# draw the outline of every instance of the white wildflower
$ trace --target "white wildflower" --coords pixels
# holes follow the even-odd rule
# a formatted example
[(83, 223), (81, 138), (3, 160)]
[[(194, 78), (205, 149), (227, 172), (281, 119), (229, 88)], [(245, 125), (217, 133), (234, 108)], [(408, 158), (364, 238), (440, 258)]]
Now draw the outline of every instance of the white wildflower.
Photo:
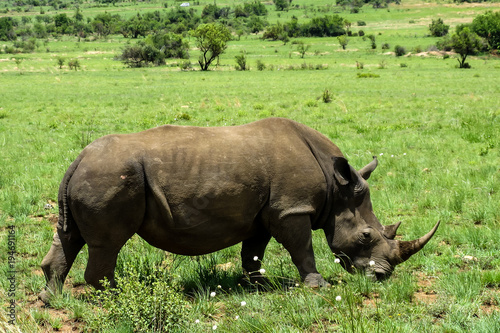
[(381, 156), (382, 156), (385, 154), (383, 153), (378, 154)]
[(198, 320), (197, 318), (195, 321), (196, 324), (199, 324), (200, 322), (199, 318)]
[(258, 261), (259, 257), (258, 259), (258, 256), (254, 256), (253, 259), (254, 261)]
[(213, 325), (212, 330), (216, 330), (217, 329), (217, 325)]
[(264, 270), (263, 268), (258, 271), (262, 274), (266, 273), (265, 272), (265, 268)]
[(241, 301), (241, 303), (240, 303), (242, 307), (246, 306), (247, 303), (245, 301)]
[(340, 264), (340, 259), (339, 258), (335, 258), (334, 262), (338, 264), (339, 262)]
[(339, 302), (343, 299), (342, 298), (339, 294), (338, 297), (337, 295), (335, 299), (338, 303)]
[(220, 289), (223, 287), (220, 285), (218, 285), (217, 288)]
[(371, 260), (369, 263), (370, 266), (374, 266), (375, 265), (375, 261)]
[(210, 295), (210, 297), (215, 297), (216, 296), (216, 292), (211, 292)]
[(235, 318), (235, 320), (238, 320), (239, 319), (239, 315), (236, 315)]

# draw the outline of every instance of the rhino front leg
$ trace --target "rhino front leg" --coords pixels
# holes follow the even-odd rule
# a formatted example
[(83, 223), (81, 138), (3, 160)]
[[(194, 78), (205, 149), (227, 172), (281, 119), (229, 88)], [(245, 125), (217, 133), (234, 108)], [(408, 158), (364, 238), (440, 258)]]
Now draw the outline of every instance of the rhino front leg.
[(52, 245), (49, 251), (42, 261), (41, 266), (46, 279), (46, 287), (39, 295), (41, 300), (45, 303), (49, 303), (51, 296), (62, 291), (62, 287), (69, 271), (77, 255), (85, 243), (78, 230), (77, 229), (71, 232), (65, 232), (60, 229), (57, 232), (54, 236)]
[(250, 279), (250, 283), (265, 284), (268, 282), (266, 280), (259, 271), (261, 267), (261, 265), (267, 245), (271, 239), (271, 235), (263, 228), (258, 231), (256, 235), (248, 239), (243, 241), (242, 246), (241, 254), (242, 262), (242, 266), (245, 273)]
[(297, 268), (304, 283), (308, 286), (315, 288), (329, 285), (317, 270), (316, 267), (312, 242), (311, 222), (309, 216), (288, 216), (282, 220), (278, 227), (272, 233), (276, 240), (284, 246), (290, 254), (293, 262)]

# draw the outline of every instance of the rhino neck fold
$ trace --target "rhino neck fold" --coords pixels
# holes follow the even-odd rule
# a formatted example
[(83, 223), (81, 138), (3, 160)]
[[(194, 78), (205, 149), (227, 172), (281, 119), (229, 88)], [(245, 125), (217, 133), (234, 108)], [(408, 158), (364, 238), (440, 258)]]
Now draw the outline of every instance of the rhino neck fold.
[(333, 209), (333, 164), (330, 159), (333, 155), (333, 148), (337, 148), (330, 142), (320, 142), (319, 144), (327, 143), (330, 146), (329, 149), (317, 149), (314, 141), (307, 136), (303, 136), (304, 142), (309, 148), (311, 152), (321, 169), (325, 178), (325, 184), (326, 184), (324, 201), (321, 207), (318, 207), (317, 212), (311, 219), (312, 225), (312, 229), (315, 230), (323, 228), (327, 225), (327, 222), (331, 220), (331, 216)]

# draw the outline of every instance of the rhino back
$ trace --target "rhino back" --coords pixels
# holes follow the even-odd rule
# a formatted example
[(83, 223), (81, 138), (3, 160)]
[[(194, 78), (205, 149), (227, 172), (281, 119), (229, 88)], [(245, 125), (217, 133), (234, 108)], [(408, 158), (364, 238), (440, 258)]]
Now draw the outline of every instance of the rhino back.
[[(153, 245), (173, 252), (185, 254), (197, 254), (211, 252), (237, 243), (253, 235), (261, 224), (265, 225), (291, 214), (318, 214), (325, 201), (327, 183), (322, 168), (311, 148), (310, 144), (317, 145), (313, 150), (327, 150), (326, 155), (332, 154), (335, 146), (316, 131), (289, 120), (276, 118), (239, 126), (210, 128), (174, 126), (167, 125), (134, 134), (109, 136), (99, 139), (84, 151), (81, 165), (85, 171), (78, 174), (80, 180), (89, 177), (78, 186), (78, 197), (87, 201), (87, 206), (110, 206), (111, 202), (117, 201), (122, 205), (133, 206), (142, 211), (143, 216), (138, 233)], [(124, 203), (132, 198), (137, 202)]]

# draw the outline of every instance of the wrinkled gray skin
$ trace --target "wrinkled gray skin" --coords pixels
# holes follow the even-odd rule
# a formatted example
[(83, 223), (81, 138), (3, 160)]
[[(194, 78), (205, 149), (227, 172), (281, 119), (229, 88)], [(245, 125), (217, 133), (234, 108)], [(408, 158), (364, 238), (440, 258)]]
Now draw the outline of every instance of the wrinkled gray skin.
[[(348, 271), (362, 271), (378, 279), (388, 277), (396, 265), (407, 259), (428, 241), (438, 226), (421, 239), (408, 242), (393, 240), (399, 224), (383, 227), (373, 212), (366, 180), (377, 165), (376, 159), (358, 172), (350, 166), (337, 146), (317, 131), (287, 119), (271, 118), (240, 126), (212, 128), (172, 126), (167, 125), (134, 134), (110, 135), (98, 139), (86, 147), (66, 172), (59, 189), (59, 222), (52, 246), (41, 264), (48, 284), (40, 296), (46, 302), (53, 292), (59, 292), (76, 256), (84, 244), (88, 244), (89, 258), (85, 274), (86, 281), (98, 289), (106, 276), (114, 286), (114, 272), (117, 256), (123, 245), (136, 233), (154, 246), (173, 253), (192, 256), (210, 253), (242, 242), (242, 267), (248, 273), (257, 277), (268, 241), (273, 237), (288, 251), (306, 285), (315, 287), (328, 285), (316, 269), (311, 230), (323, 229), (331, 249)], [(255, 255), (261, 260), (253, 261)]]

